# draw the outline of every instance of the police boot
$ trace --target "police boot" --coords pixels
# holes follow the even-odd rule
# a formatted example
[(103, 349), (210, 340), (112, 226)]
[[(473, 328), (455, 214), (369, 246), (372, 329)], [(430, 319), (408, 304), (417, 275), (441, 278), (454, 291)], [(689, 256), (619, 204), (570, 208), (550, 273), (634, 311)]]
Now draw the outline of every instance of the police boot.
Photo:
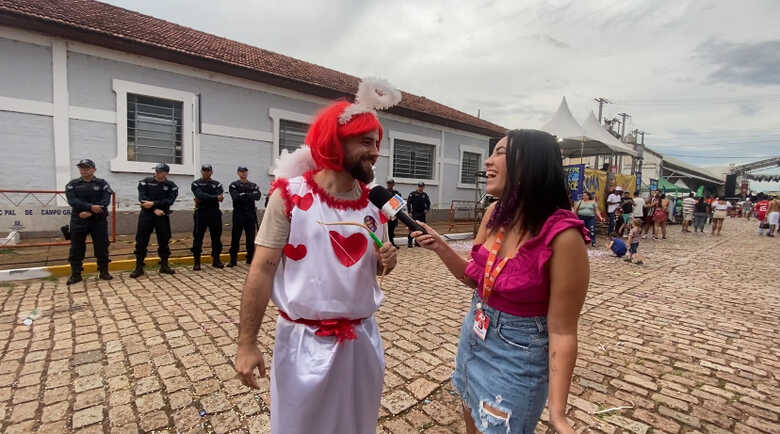
[(201, 260), (200, 255), (198, 255), (194, 257), (193, 262), (193, 270), (196, 271), (200, 271), (201, 269)]
[(232, 255), (231, 254), (230, 260), (228, 264), (226, 264), (226, 266), (231, 268), (236, 266), (237, 264), (237, 257)]
[(144, 264), (143, 260), (136, 259), (136, 266), (134, 270), (129, 274), (129, 277), (134, 279), (144, 274)]
[(73, 272), (65, 284), (70, 285), (79, 282), (83, 280), (80, 272)]
[(112, 280), (113, 276), (108, 272), (108, 266), (107, 264), (105, 265), (99, 266), (99, 279), (102, 280)]
[(219, 257), (213, 257), (212, 264), (213, 267), (215, 268), (222, 269), (224, 268), (224, 264), (221, 261)]
[(160, 273), (169, 274), (175, 274), (175, 270), (171, 269), (169, 266), (168, 262), (168, 258), (161, 258), (160, 263), (160, 267), (159, 271)]

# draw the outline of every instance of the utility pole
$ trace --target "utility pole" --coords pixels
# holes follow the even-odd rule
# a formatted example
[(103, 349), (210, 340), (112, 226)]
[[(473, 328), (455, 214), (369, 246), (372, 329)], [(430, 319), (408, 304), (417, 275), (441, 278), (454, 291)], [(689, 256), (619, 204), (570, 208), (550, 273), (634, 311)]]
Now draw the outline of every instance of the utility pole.
[(626, 119), (627, 117), (631, 118), (631, 115), (624, 112), (623, 113), (619, 113), (616, 115), (622, 117), (621, 139), (622, 142), (625, 138), (625, 131)]
[(602, 97), (598, 97), (593, 100), (599, 103), (598, 120), (601, 125), (602, 117), (602, 113), (603, 105), (605, 104), (609, 104), (612, 102)]

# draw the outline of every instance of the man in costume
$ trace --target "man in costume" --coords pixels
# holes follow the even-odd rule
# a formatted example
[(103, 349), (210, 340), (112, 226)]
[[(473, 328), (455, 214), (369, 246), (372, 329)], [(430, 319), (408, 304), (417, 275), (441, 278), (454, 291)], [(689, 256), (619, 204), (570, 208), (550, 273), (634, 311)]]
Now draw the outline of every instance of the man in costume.
[(401, 93), (382, 80), (368, 79), (361, 82), (354, 105), (344, 101), (335, 102), (318, 114), (307, 134), (305, 146), (291, 154), (284, 154), (276, 164), (273, 188), (256, 240), (257, 246), (244, 288), (241, 307), (236, 370), (244, 385), (257, 388), (255, 372), (265, 376), (264, 360), (257, 343), (257, 333), (270, 298), (279, 309), (271, 373), (271, 433), (335, 433), (342, 434), (375, 432), (384, 374), (383, 346), (374, 315), (384, 297), (375, 276), (387, 274), (396, 265), (396, 249), (388, 242), (380, 248), (372, 245), (370, 230), (377, 239), (387, 239), (380, 209), (369, 202), (367, 184), (371, 182), (383, 130), (374, 110), (393, 106), (400, 101)]

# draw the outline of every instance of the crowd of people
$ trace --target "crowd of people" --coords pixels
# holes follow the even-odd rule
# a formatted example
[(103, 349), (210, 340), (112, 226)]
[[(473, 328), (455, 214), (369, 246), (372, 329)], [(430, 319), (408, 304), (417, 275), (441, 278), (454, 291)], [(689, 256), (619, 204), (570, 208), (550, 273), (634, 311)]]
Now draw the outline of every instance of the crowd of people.
[[(681, 201), (677, 197), (674, 204), (664, 192), (653, 191), (646, 200), (638, 191), (632, 196), (620, 186), (615, 186), (607, 195), (606, 202), (608, 219), (602, 216), (593, 192), (584, 191), (580, 200), (574, 203), (572, 210), (583, 222), (589, 232), (592, 246), (596, 248), (596, 223), (608, 221), (607, 234), (609, 241), (607, 246), (617, 257), (624, 257), (628, 251), (629, 255), (625, 260), (630, 263), (636, 255), (639, 241), (648, 237), (652, 233), (653, 240), (667, 239), (667, 226), (674, 217), (681, 223), (681, 233), (704, 233), (706, 223), (711, 225), (711, 236), (721, 235), (726, 218), (740, 215), (749, 220), (754, 217), (759, 223), (759, 234), (773, 237), (780, 224), (780, 198), (774, 198), (761, 193), (755, 196), (748, 196), (738, 204), (738, 213), (734, 203), (721, 196), (697, 196), (693, 193), (688, 193)], [(637, 259), (636, 263), (641, 264), (643, 260)], [(627, 236), (627, 244), (622, 238)]]

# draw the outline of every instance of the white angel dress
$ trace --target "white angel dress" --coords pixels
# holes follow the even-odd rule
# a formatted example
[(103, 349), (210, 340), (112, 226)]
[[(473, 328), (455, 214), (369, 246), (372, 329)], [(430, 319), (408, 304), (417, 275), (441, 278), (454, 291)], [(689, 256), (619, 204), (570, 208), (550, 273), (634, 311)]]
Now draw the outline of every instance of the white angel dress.
[(375, 433), (378, 415), (385, 367), (382, 340), (373, 315), (382, 302), (383, 296), (376, 279), (377, 261), (372, 242), (365, 229), (355, 226), (323, 226), (320, 222), (360, 222), (374, 228), (377, 237), (382, 240), (384, 228), (379, 210), (367, 200), (368, 192), (364, 185), (362, 198), (354, 201), (341, 201), (333, 198), (317, 186), (309, 173), (303, 176), (277, 180), (275, 187), (281, 190), (291, 221), (289, 240), (274, 278), (272, 299), (281, 312), (277, 322), (271, 374), (271, 425), (273, 434), (353, 434)]

